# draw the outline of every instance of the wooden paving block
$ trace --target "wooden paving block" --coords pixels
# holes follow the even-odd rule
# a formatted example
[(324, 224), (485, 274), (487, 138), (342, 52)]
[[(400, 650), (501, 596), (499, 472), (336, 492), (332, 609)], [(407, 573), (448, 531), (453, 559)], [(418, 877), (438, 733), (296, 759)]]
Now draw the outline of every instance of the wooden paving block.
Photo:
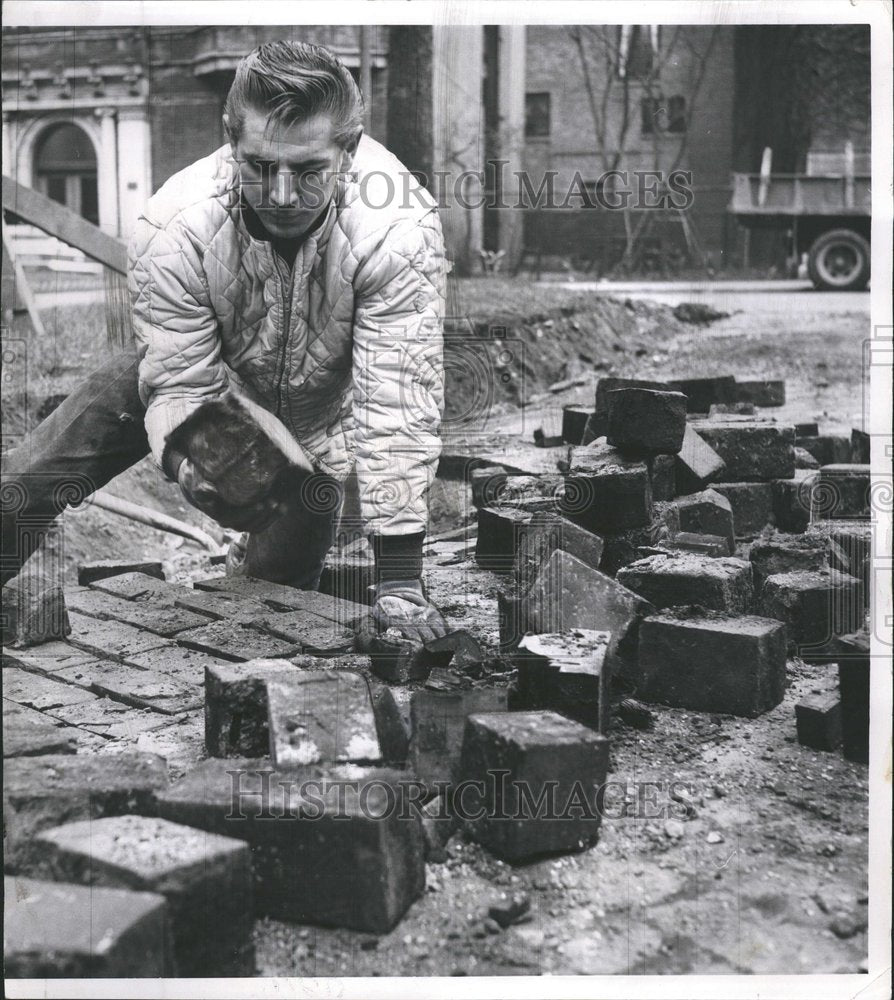
[(679, 498), (673, 503), (669, 505), (665, 513), (665, 522), (671, 535), (683, 532), (720, 536), (727, 540), (727, 556), (734, 552), (736, 534), (732, 507), (728, 499), (710, 487), (698, 493)]
[(124, 663), (130, 662), (130, 657), (174, 644), (165, 638), (120, 622), (102, 620), (73, 612), (69, 615), (73, 629), (68, 639), (70, 644), (94, 654), (98, 657), (114, 659)]
[(127, 815), (65, 824), (42, 832), (35, 840), (39, 868), (57, 881), (157, 893), (167, 899), (178, 975), (187, 977), (253, 976), (254, 970), (252, 886), (249, 849), (243, 840), (214, 834), (153, 817)]
[(786, 635), (784, 626), (772, 619), (708, 611), (698, 607), (678, 607), (647, 617), (640, 627), (636, 686), (637, 696), (646, 700), (702, 712), (728, 713), (753, 718), (775, 707), (783, 699), (786, 676)]
[(72, 728), (64, 726), (56, 719), (30, 708), (4, 699), (3, 704), (2, 730), (3, 758), (75, 753), (76, 746)]
[(295, 644), (300, 652), (312, 655), (333, 656), (350, 653), (354, 646), (354, 632), (332, 621), (302, 610), (267, 614), (255, 619), (250, 623), (252, 627), (290, 643)]
[(132, 656), (129, 661), (131, 665), (140, 669), (152, 671), (172, 678), (186, 686), (200, 689), (204, 683), (205, 671), (207, 666), (227, 662), (221, 658), (202, 651), (181, 646), (173, 646), (152, 650)]
[(368, 682), (361, 674), (345, 671), (298, 670), (293, 673), (284, 672), (266, 681), (271, 758), (275, 767), (282, 769), (301, 765), (329, 763), (381, 763), (382, 757)]
[[(468, 811), (466, 827), (473, 838), (503, 859), (517, 861), (547, 853), (576, 850), (596, 840), (600, 824), (599, 791), (606, 781), (609, 739), (591, 729), (551, 711), (472, 714), (466, 723), (460, 772), (463, 780), (472, 783), (463, 804)], [(534, 805), (546, 795), (547, 804), (537, 809)], [(496, 778), (502, 772), (506, 783)]]
[(108, 577), (102, 577), (89, 582), (89, 588), (127, 600), (136, 600), (150, 598), (161, 598), (165, 595), (175, 594), (180, 591), (189, 589), (176, 584), (167, 582), (163, 579), (142, 571), (132, 571)]
[(166, 899), (159, 894), (43, 881), (6, 876), (5, 881), (4, 972), (9, 979), (159, 978), (176, 975)]
[(508, 711), (508, 687), (502, 686), (449, 690), (432, 690), (427, 687), (413, 692), (410, 699), (411, 733), (409, 752), (410, 766), (414, 774), (432, 789), (439, 782), (453, 782), (458, 781), (466, 719), (474, 713)]
[(822, 695), (811, 695), (801, 700), (795, 707), (797, 736), (799, 744), (809, 748), (824, 751), (835, 751), (842, 743), (842, 726), (841, 703), (838, 694), (828, 694)]
[(685, 433), (687, 399), (682, 393), (660, 391), (638, 388), (615, 389), (607, 394), (608, 412), (607, 443), (625, 451), (629, 451), (635, 454), (674, 454), (680, 451)]
[(243, 624), (220, 621), (180, 633), (176, 639), (181, 645), (208, 653), (222, 659), (234, 661), (295, 656), (301, 651), (299, 643), (278, 638)]
[(47, 711), (71, 706), (78, 703), (91, 700), (95, 696), (81, 686), (75, 686), (14, 667), (4, 667), (3, 672), (3, 694), (6, 699), (39, 711)]
[(862, 624), (864, 616), (863, 584), (859, 579), (833, 569), (821, 568), (813, 570), (797, 570), (771, 575), (766, 578), (760, 595), (759, 608), (762, 615), (782, 621), (786, 624), (791, 652), (807, 661), (836, 661), (835, 637), (855, 632)]
[(708, 609), (744, 614), (750, 611), (753, 600), (752, 570), (750, 563), (733, 557), (719, 558), (682, 552), (675, 552), (665, 555), (650, 556), (619, 569), (617, 577), (618, 583), (638, 594), (658, 608), (672, 607), (679, 605), (699, 605)]
[[(404, 799), (411, 784), (408, 773), (348, 765), (303, 767), (281, 772), (271, 769), (269, 759), (206, 760), (159, 797), (159, 815), (171, 821), (246, 840), (251, 846), (257, 912), (283, 920), (348, 928), (382, 935), (393, 928), (425, 888), (424, 844), (418, 815)], [(245, 818), (233, 822), (234, 810)]]
[(59, 585), (48, 584), (41, 579), (21, 576), (2, 587), (2, 604), (0, 608), (0, 632), (4, 646), (28, 647), (54, 639), (63, 639), (69, 634), (71, 627), (62, 589)]
[(765, 481), (790, 478), (794, 473), (794, 431), (792, 427), (756, 422), (744, 423), (700, 421), (694, 425), (696, 431), (722, 459), (726, 467), (726, 478), (730, 481)]
[(528, 634), (521, 641), (514, 658), (518, 670), (517, 707), (523, 709), (551, 709), (604, 733), (608, 731), (609, 713), (609, 671), (607, 656), (612, 636), (610, 632), (580, 629), (571, 629), (564, 632), (549, 634)]
[(565, 488), (560, 509), (562, 514), (588, 530), (601, 534), (647, 525), (651, 519), (652, 509), (651, 483), (646, 462), (626, 456), (617, 449), (606, 444), (569, 449), (569, 469), (565, 478)]
[(870, 691), (870, 643), (868, 631), (863, 629), (855, 633), (837, 638), (836, 643), (837, 649), (839, 688), (841, 703), (841, 716), (843, 753), (846, 758), (855, 762), (868, 763), (869, 759)]
[(74, 668), (78, 673), (77, 678), (71, 676), (71, 681), (87, 687), (92, 692), (138, 708), (148, 708), (167, 714), (179, 714), (203, 705), (202, 681), (194, 685), (186, 684), (168, 675), (147, 669), (136, 669), (132, 666), (108, 660), (95, 662), (83, 667)]
[(572, 628), (605, 630), (613, 634), (608, 660), (612, 672), (621, 676), (627, 675), (635, 662), (637, 628), (642, 617), (655, 609), (649, 602), (616, 580), (586, 565), (569, 553), (557, 551), (552, 554), (531, 590), (521, 598), (519, 613), (521, 632), (550, 633), (563, 631)]
[(51, 676), (68, 667), (89, 663), (97, 658), (95, 654), (87, 652), (63, 641), (54, 640), (39, 645), (22, 649), (3, 649), (3, 666), (14, 665), (30, 672)]
[(187, 629), (197, 627), (208, 623), (208, 618), (183, 609), (174, 607), (172, 602), (168, 605), (151, 599), (135, 600), (125, 600), (106, 593), (86, 588), (74, 588), (66, 590), (66, 600), (71, 610), (104, 620), (118, 621), (155, 634), (170, 638)]
[(676, 457), (675, 474), (676, 488), (679, 495), (685, 495), (699, 491), (706, 485), (721, 478), (726, 470), (724, 462), (720, 456), (698, 433), (691, 424), (687, 424), (681, 448)]
[(352, 627), (370, 612), (367, 606), (318, 592), (302, 590), (249, 577), (233, 576), (222, 576), (195, 582), (195, 589), (217, 592), (228, 592), (242, 597), (256, 600), (267, 605), (275, 611), (306, 611), (314, 613), (348, 627)]

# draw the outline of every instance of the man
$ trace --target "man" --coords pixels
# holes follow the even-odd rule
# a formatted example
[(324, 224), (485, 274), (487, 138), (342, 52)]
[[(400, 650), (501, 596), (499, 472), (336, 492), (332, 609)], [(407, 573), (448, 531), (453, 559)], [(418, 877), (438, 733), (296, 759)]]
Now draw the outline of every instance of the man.
[[(395, 625), (424, 639), (445, 633), (447, 625), (423, 593), (421, 574), (427, 500), (440, 449), (438, 432), (443, 402), (442, 330), (445, 266), (441, 231), (434, 200), (382, 146), (362, 134), (360, 93), (346, 68), (322, 47), (277, 41), (260, 46), (240, 63), (225, 106), (224, 125), (229, 143), (170, 178), (152, 198), (138, 223), (129, 248), (129, 281), (138, 354), (138, 401), (132, 360), (119, 360), (64, 403), (32, 436), (30, 508), (47, 510), (46, 487), (34, 486), (41, 476), (58, 491), (58, 474), (81, 475), (96, 489), (148, 451), (194, 506), (246, 533), (230, 552), (227, 570), (315, 590), (341, 509), (342, 485), (353, 466), (359, 483), (361, 512), (377, 564), (376, 616), (381, 627)], [(194, 465), (167, 442), (170, 434), (205, 402), (236, 391), (274, 415), (299, 444), (316, 472), (288, 503), (267, 499), (237, 513), (223, 513), (214, 483), (203, 479)], [(145, 406), (145, 439), (132, 425)], [(21, 456), (9, 463), (22, 469)]]

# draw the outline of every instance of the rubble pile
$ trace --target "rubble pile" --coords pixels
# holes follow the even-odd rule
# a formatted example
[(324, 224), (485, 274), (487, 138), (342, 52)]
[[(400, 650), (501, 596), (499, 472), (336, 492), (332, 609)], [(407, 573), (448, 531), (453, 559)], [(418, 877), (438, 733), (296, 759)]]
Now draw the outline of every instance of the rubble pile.
[[(4, 591), (4, 737), (8, 891), (6, 961), (9, 976), (253, 975), (252, 923), (258, 916), (384, 935), (426, 890), (426, 867), (447, 861), (449, 840), (459, 831), (503, 862), (517, 863), (550, 853), (580, 851), (600, 834), (600, 789), (610, 771), (611, 719), (653, 738), (651, 703), (751, 719), (781, 704), (791, 657), (838, 665), (840, 698), (808, 697), (791, 720), (801, 744), (865, 762), (868, 752), (868, 442), (856, 434), (847, 452), (823, 444), (816, 425), (781, 426), (753, 411), (784, 399), (784, 383), (719, 378), (663, 383), (613, 378), (599, 381), (593, 409), (567, 408), (559, 447), (510, 439), (446, 447), (441, 472), (468, 482), (478, 525), (427, 540), (425, 586), (456, 630), (428, 644), (374, 628), (368, 602), (369, 558), (357, 545), (332, 556), (318, 594), (242, 577), (217, 577), (188, 586), (168, 582), (156, 564), (84, 566), (77, 585), (59, 593)], [(512, 900), (489, 916), (498, 930), (525, 916)], [(796, 467), (796, 448), (833, 460), (812, 471)], [(82, 913), (89, 904), (99, 933), (86, 933)]]
[[(785, 404), (785, 382), (769, 380), (738, 381), (724, 376), (661, 382), (611, 377), (599, 381), (592, 411), (578, 405), (566, 408), (563, 421), (564, 451), (556, 456), (562, 484), (543, 474), (540, 496), (529, 487), (519, 497), (506, 470), (489, 467), (497, 489), (480, 493), (479, 524), (499, 524), (503, 531), (477, 543), (493, 565), (515, 554), (515, 578), (501, 598), (503, 648), (525, 650), (530, 632), (593, 628), (611, 629), (613, 679), (642, 699), (697, 710), (755, 716), (781, 703), (788, 655), (810, 662), (839, 662), (842, 700), (850, 683), (865, 694), (868, 674), (868, 639), (866, 635), (870, 493), (869, 436), (855, 429), (851, 436), (821, 436), (816, 422), (784, 427), (755, 409)], [(823, 706), (828, 734), (820, 740), (815, 705), (797, 709), (804, 745), (833, 749), (841, 743), (840, 707)], [(853, 760), (867, 760), (868, 700), (860, 700), (859, 723), (844, 751)], [(553, 535), (550, 552), (568, 550), (560, 561), (529, 556), (545, 550), (540, 538), (547, 522)], [(667, 495), (667, 472), (656, 463), (672, 454), (671, 493)], [(814, 471), (797, 467), (798, 448), (810, 455)], [(617, 617), (620, 594), (628, 595), (628, 615)], [(599, 554), (585, 562), (575, 557), (586, 551)], [(575, 542), (562, 544), (565, 531)], [(634, 611), (635, 597), (645, 603)]]

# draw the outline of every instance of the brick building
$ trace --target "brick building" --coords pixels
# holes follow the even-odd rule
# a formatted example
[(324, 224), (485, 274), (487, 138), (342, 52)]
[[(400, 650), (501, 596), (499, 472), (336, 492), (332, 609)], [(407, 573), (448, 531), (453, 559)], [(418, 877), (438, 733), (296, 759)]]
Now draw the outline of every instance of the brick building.
[[(369, 131), (415, 170), (452, 178), (441, 192), (448, 245), (460, 268), (477, 269), (480, 250), (505, 251), (511, 263), (536, 236), (524, 230), (533, 213), (484, 207), (475, 200), (475, 187), (512, 205), (517, 173), (525, 171), (535, 191), (550, 171), (560, 198), (576, 180), (591, 195), (615, 192), (625, 184), (616, 178), (602, 184), (605, 171), (692, 170), (693, 203), (686, 213), (650, 213), (649, 224), (678, 244), (690, 239), (718, 265), (736, 249), (736, 225), (727, 212), (731, 170), (756, 170), (764, 144), (779, 148), (779, 169), (802, 170), (809, 150), (853, 139), (859, 151), (868, 151), (869, 101), (869, 27), (461, 25), (370, 27), (367, 32), (371, 79)], [(126, 237), (148, 196), (171, 174), (223, 143), (221, 108), (239, 58), (262, 41), (286, 36), (323, 44), (335, 51), (360, 79), (360, 29), (352, 26), (9, 29), (3, 33), (3, 171), (76, 209), (111, 233)], [(575, 229), (572, 243), (617, 247), (632, 219), (620, 211), (565, 212)], [(486, 166), (493, 160), (505, 161), (501, 175)]]
[[(607, 182), (616, 192), (612, 205), (624, 189), (637, 194), (636, 171), (691, 170), (694, 199), (688, 217), (697, 240), (716, 255), (728, 245), (728, 205), (733, 152), (732, 125), (735, 115), (733, 56), (734, 28), (705, 25), (675, 26), (528, 26), (527, 31), (525, 167), (536, 178), (554, 169), (558, 191), (567, 191), (577, 173), (592, 194), (607, 170), (627, 171), (629, 177)], [(593, 211), (589, 230), (578, 230), (578, 235), (597, 243), (623, 239), (624, 221), (621, 211)], [(679, 213), (662, 213), (661, 228), (680, 229)]]

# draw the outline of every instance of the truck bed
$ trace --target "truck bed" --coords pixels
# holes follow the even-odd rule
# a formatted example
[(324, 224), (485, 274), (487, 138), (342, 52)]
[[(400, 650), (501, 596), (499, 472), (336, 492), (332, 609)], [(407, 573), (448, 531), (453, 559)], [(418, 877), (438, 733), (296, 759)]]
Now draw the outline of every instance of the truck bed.
[(844, 175), (811, 176), (804, 174), (773, 174), (768, 177), (757, 174), (733, 173), (733, 189), (730, 212), (743, 216), (869, 216), (871, 211), (870, 175), (857, 175), (849, 178)]

